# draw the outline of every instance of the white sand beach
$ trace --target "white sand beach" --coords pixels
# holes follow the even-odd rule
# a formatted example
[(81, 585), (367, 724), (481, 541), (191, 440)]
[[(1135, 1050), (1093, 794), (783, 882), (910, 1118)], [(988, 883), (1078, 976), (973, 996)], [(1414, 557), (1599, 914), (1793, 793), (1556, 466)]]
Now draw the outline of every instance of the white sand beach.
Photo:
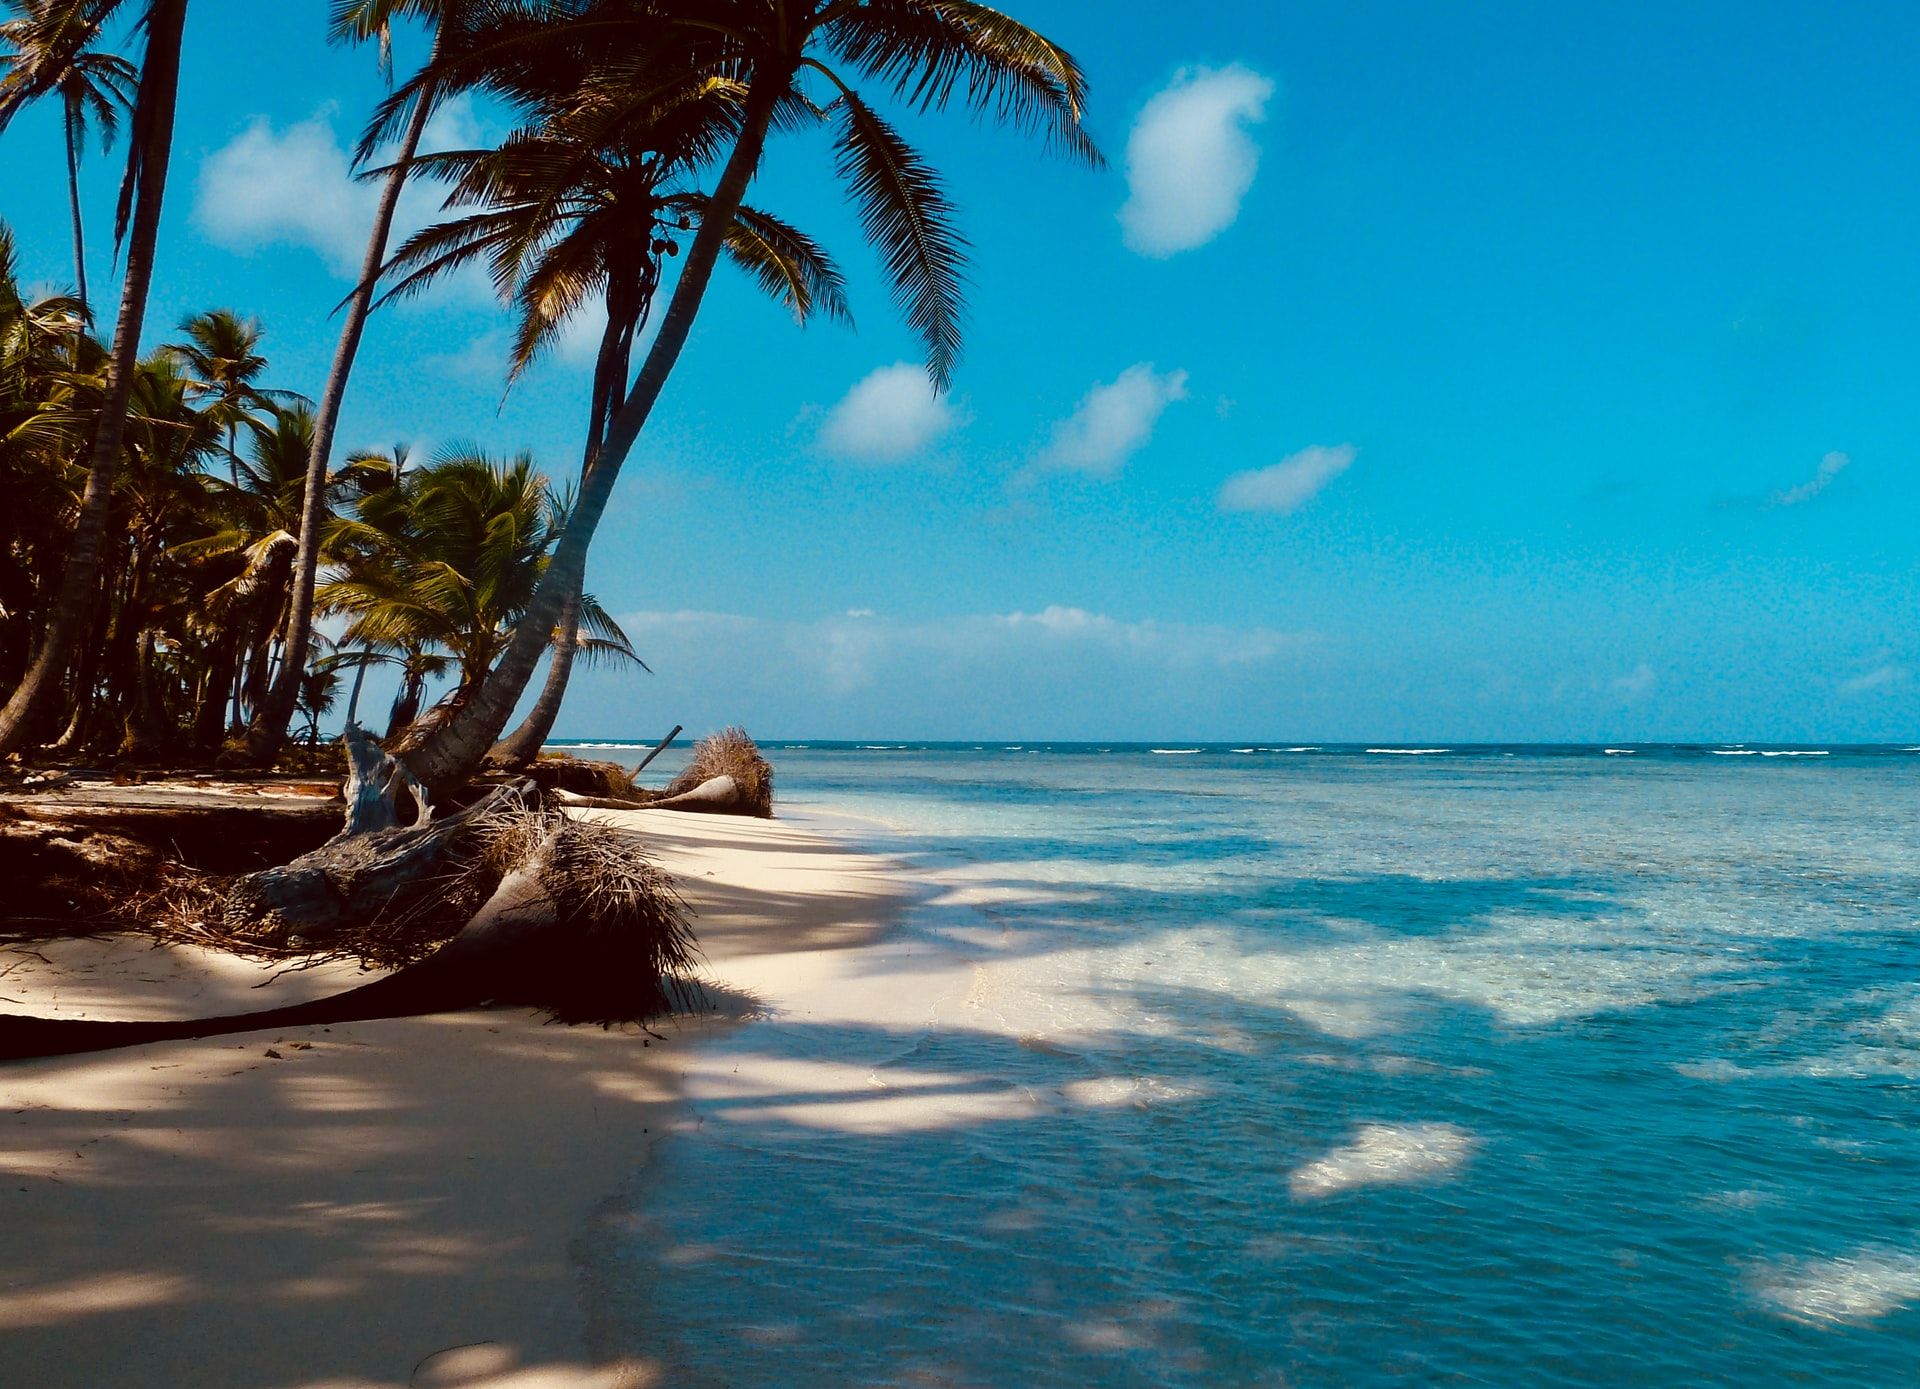
[[(199, 1389), (370, 1389), (410, 1385), (483, 1389), (666, 1384), (657, 1366), (597, 1362), (591, 1353), (582, 1240), (594, 1217), (644, 1165), (648, 1145), (675, 1122), (680, 1085), (716, 1022), (663, 1023), (659, 1034), (552, 1025), (518, 1009), (362, 1023), (164, 1044), (0, 1067), (0, 1332), (7, 1381), (44, 1389), (194, 1385)], [(715, 982), (778, 1009), (788, 989), (814, 989), (882, 933), (907, 895), (893, 865), (789, 824), (639, 811), (610, 817), (642, 827), (689, 900)], [(137, 1019), (268, 1007), (316, 996), (365, 978), (350, 964), (274, 976), (274, 967), (120, 938), (0, 947), (0, 1010), (47, 1015)]]

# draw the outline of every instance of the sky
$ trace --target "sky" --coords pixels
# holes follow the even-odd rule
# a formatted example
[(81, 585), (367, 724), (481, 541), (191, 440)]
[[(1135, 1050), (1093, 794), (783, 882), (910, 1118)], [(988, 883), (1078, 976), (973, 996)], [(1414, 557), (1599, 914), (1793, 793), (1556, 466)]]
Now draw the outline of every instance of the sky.
[[(1007, 7), (1069, 48), (1086, 66), (1105, 169), (1084, 169), (964, 113), (895, 114), (944, 173), (972, 250), (966, 351), (950, 395), (935, 398), (817, 135), (779, 137), (749, 196), (825, 242), (849, 275), (857, 328), (798, 326), (734, 272), (722, 270), (596, 541), (588, 586), (623, 622), (654, 674), (598, 671), (576, 681), (559, 736), (626, 738), (739, 722), (766, 738), (1357, 741), (1904, 741), (1920, 737), (1920, 391), (1920, 139), (1912, 95), (1920, 16), (1903, 4), (1346, 4), (1021, 2)], [(383, 87), (373, 52), (324, 45), (324, 0), (195, 0), (149, 339), (161, 343), (187, 313), (227, 305), (264, 321), (274, 384), (318, 395), (373, 196), (349, 177), (346, 152)], [(578, 469), (592, 322), (503, 398), (505, 315), (473, 279), (376, 315), (346, 402), (343, 445), (529, 449), (558, 478)], [(47, 110), (0, 136), (0, 215), (16, 228), (30, 281), (72, 282), (58, 123)], [(107, 237), (118, 151), (87, 163), (93, 283), (111, 282)], [(444, 148), (500, 135), (499, 113), (463, 103), (440, 114), (429, 137)], [(424, 226), (438, 201), (422, 189), (402, 218)]]

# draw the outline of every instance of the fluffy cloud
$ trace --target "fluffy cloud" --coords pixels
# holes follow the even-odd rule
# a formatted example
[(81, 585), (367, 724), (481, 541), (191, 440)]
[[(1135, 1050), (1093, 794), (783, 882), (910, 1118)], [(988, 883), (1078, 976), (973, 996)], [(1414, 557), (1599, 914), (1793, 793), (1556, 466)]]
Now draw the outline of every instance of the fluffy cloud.
[(1219, 490), (1218, 503), (1223, 510), (1288, 514), (1298, 509), (1351, 466), (1358, 452), (1350, 443), (1336, 446), (1310, 446), (1267, 468), (1238, 473), (1228, 478)]
[(856, 384), (828, 415), (818, 434), (818, 445), (823, 451), (840, 457), (867, 462), (895, 462), (919, 453), (960, 423), (948, 401), (934, 393), (924, 369), (906, 362), (878, 369)]
[(1168, 404), (1186, 399), (1187, 372), (1179, 370), (1158, 374), (1150, 362), (1130, 366), (1113, 382), (1095, 386), (1080, 403), (1074, 414), (1056, 427), (1052, 443), (1039, 460), (1044, 466), (1083, 471), (1099, 477), (1113, 477), (1146, 442)]
[(375, 195), (352, 180), (348, 157), (325, 117), (319, 116), (276, 130), (265, 117), (257, 117), (236, 138), (207, 157), (200, 170), (193, 218), (197, 227), (223, 248), (248, 251), (266, 245), (291, 244), (318, 251), (334, 273), (348, 278), (355, 274), (363, 251)]
[(1827, 489), (1851, 461), (1848, 454), (1837, 451), (1830, 451), (1822, 457), (1814, 476), (1807, 481), (1792, 488), (1775, 493), (1771, 499), (1775, 506), (1790, 506), (1804, 503), (1818, 496)]
[[(248, 252), (274, 245), (302, 247), (318, 254), (335, 276), (351, 281), (358, 273), (379, 195), (378, 186), (354, 179), (348, 152), (335, 131), (330, 109), (280, 129), (264, 116), (255, 117), (236, 137), (206, 157), (199, 171), (192, 221), (207, 238), (230, 250)], [(420, 146), (424, 152), (474, 147), (482, 137), (466, 97), (447, 102), (430, 118)], [(404, 193), (395, 223), (393, 246), (438, 218), (441, 196), (432, 185), (414, 184)], [(484, 277), (477, 273), (464, 279), (462, 293), (489, 294)]]
[(1129, 195), (1119, 214), (1127, 247), (1146, 256), (1162, 258), (1206, 244), (1234, 222), (1257, 171), (1261, 151), (1247, 129), (1262, 122), (1275, 88), (1271, 80), (1241, 65), (1218, 69), (1196, 68), (1179, 71), (1170, 85), (1146, 103), (1129, 137), (1125, 160)]

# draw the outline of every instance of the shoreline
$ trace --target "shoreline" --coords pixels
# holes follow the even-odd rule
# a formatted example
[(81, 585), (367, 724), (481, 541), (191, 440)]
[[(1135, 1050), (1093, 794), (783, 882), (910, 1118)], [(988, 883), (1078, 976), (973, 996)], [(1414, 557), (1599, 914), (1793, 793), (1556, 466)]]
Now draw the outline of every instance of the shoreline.
[[(895, 862), (801, 817), (764, 821), (641, 811), (588, 813), (643, 829), (656, 858), (680, 883), (724, 1011), (718, 1017), (670, 1019), (654, 1030), (548, 1026), (528, 1010), (502, 1010), (277, 1031), (6, 1065), (0, 1079), (0, 1326), (11, 1362), (43, 1388), (115, 1384), (377, 1389), (412, 1384), (484, 1389), (626, 1389), (663, 1382), (644, 1361), (595, 1353), (593, 1227), (646, 1180), (654, 1144), (689, 1116), (688, 1079), (712, 1040), (736, 1032), (755, 994), (779, 1001), (885, 938), (915, 894)], [(173, 1011), (191, 997), (272, 1007), (365, 978), (353, 964), (284, 975), (256, 993), (252, 986), (281, 968), (116, 938), (0, 948), (0, 1011), (132, 1016)]]

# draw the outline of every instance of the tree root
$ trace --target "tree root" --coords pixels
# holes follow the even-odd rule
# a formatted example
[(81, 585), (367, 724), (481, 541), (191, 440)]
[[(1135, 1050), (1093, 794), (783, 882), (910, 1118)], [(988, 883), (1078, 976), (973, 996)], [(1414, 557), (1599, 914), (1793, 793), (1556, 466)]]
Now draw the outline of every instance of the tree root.
[(370, 906), (389, 907), (409, 890), (446, 893), (450, 882), (492, 881), (464, 926), (433, 954), (382, 979), (312, 1002), (236, 1015), (164, 1022), (113, 1022), (0, 1016), (0, 1060), (88, 1052), (151, 1042), (447, 1011), (491, 1003), (539, 1006), (564, 1021), (634, 1020), (664, 1014), (687, 996), (675, 981), (693, 970), (699, 957), (684, 901), (634, 837), (607, 825), (572, 820), (542, 805), (531, 786), (500, 787), (467, 811), (412, 829), (342, 836), (293, 864), (244, 880), (236, 910), (258, 916), (264, 903), (282, 928), (314, 931), (317, 922), (344, 920)]

